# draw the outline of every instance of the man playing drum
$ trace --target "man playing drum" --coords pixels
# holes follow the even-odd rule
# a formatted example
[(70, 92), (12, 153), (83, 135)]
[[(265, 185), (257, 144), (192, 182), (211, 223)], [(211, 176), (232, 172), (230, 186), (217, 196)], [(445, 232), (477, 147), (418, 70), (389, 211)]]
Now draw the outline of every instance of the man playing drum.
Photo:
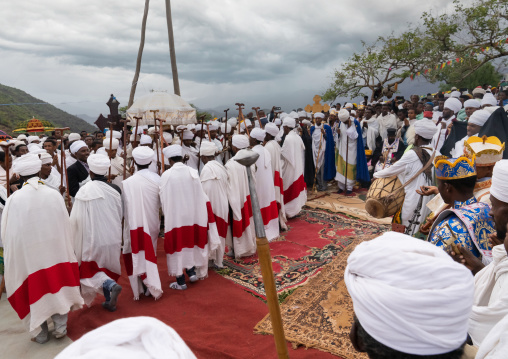
[[(391, 166), (375, 173), (373, 178), (387, 178), (397, 176), (400, 181), (403, 185), (419, 172), (429, 160), (433, 151), (429, 146), (432, 139), (437, 130), (437, 128), (433, 121), (426, 119), (418, 120), (414, 125), (415, 133), (414, 147), (403, 155), (400, 160)], [(431, 183), (431, 176), (432, 166), (431, 166), (421, 173), (409, 184), (404, 188), (405, 194), (405, 199), (402, 208), (393, 216), (393, 223), (400, 224), (407, 227), (411, 218), (412, 218), (419, 201), (419, 196), (416, 191), (422, 186), (429, 186)], [(419, 221), (424, 218), (426, 207), (425, 206), (429, 199), (428, 197), (424, 197), (422, 203), (422, 210), (417, 219)]]

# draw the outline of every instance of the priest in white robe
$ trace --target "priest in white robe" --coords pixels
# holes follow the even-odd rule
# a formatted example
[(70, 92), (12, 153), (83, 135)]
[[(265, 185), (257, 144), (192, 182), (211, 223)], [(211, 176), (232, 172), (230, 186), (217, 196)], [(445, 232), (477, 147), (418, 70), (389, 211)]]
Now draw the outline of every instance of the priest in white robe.
[(451, 150), (450, 154), (452, 158), (457, 158), (464, 155), (464, 146), (466, 141), (472, 136), (478, 135), (484, 125), (490, 117), (491, 113), (485, 110), (477, 110), (469, 117), (467, 125), (467, 135), (463, 138), (455, 143), (455, 147)]
[(292, 130), (296, 127), (295, 120), (286, 116), (283, 123), (283, 128), (286, 135), (284, 143), (281, 150), (282, 168), (282, 177), (284, 192), (284, 207), (287, 218), (291, 218), (297, 216), (307, 201), (307, 190), (304, 178), (304, 163), (305, 147), (303, 141), (299, 135)]
[(199, 157), (199, 153), (197, 149), (193, 145), (194, 134), (190, 131), (186, 130), (183, 133), (182, 153), (185, 161), (186, 158), (185, 164), (193, 169), (198, 170)]
[(384, 141), (388, 137), (387, 130), (389, 128), (394, 128), (398, 129), (400, 127), (397, 116), (394, 114), (390, 113), (390, 103), (384, 103), (381, 108), (381, 112), (376, 119), (379, 125), (379, 133)]
[(227, 233), (229, 224), (229, 205), (227, 196), (228, 182), (228, 175), (224, 166), (216, 160), (215, 154), (217, 153), (217, 148), (214, 142), (205, 141), (201, 144), (200, 151), (201, 158), (204, 164), (200, 174), (200, 180), (204, 191), (210, 201), (215, 220), (220, 241), (220, 246), (214, 251), (210, 251), (210, 258), (218, 268), (223, 268), (223, 259), (225, 250)]
[[(122, 196), (125, 208), (125, 217), (129, 227), (130, 237), (130, 243), (124, 243), (128, 250), (124, 250), (124, 260), (135, 300), (139, 299), (139, 294), (152, 295), (156, 300), (160, 298), (163, 292), (157, 264), (157, 241), (160, 230), (160, 219), (159, 215), (160, 203), (159, 190), (160, 176), (148, 169), (155, 153), (148, 147), (140, 146), (131, 151), (137, 170), (133, 176), (123, 181)], [(143, 285), (148, 289), (143, 292)]]
[[(250, 256), (256, 253), (256, 241), (251, 200), (248, 181), (247, 168), (235, 161), (233, 156), (225, 165), (228, 175), (228, 182), (227, 195), (232, 214), (231, 225), (228, 229), (226, 244), (229, 250), (228, 255), (238, 258)], [(249, 144), (249, 138), (244, 135), (233, 135), (232, 140), (232, 152), (234, 156), (239, 150), (248, 148)]]
[(14, 172), (19, 174), (24, 184), (20, 190), (14, 192), (6, 201), (2, 216), (1, 229), (1, 237), (4, 248), (5, 270), (5, 281), (8, 301), (37, 343), (46, 343), (49, 339), (47, 320), (51, 317), (55, 325), (54, 337), (61, 338), (67, 334), (67, 312), (83, 307), (83, 300), (79, 291), (79, 266), (72, 247), (70, 221), (62, 196), (39, 181), (38, 176), (42, 164), (37, 155), (28, 154), (18, 159), (12, 168)]
[(181, 145), (172, 145), (165, 148), (163, 152), (171, 167), (162, 174), (160, 185), (160, 195), (164, 217), (165, 227), (164, 246), (167, 258), (168, 275), (176, 277), (176, 282), (170, 283), (170, 288), (180, 290), (187, 289), (184, 270), (187, 274), (191, 283), (196, 282), (200, 279), (204, 279), (207, 275), (209, 254), (217, 249), (220, 244), (215, 220), (209, 199), (204, 192), (200, 181), (198, 172), (190, 167), (183, 164), (183, 152)]
[[(338, 144), (336, 165), (337, 169), (335, 180), (337, 181), (339, 189), (339, 193), (344, 192), (348, 194), (351, 193), (356, 182), (357, 145), (358, 133), (355, 124), (355, 120), (350, 118), (348, 111), (344, 109), (340, 109), (338, 116), (340, 123), (338, 131)], [(347, 185), (346, 182), (346, 177), (347, 175)]]
[(250, 143), (252, 150), (259, 154), (259, 157), (256, 162), (256, 171), (255, 175), (256, 179), (256, 191), (258, 195), (259, 202), (267, 240), (271, 241), (279, 237), (279, 227), (278, 214), (275, 196), (275, 190), (272, 172), (272, 168), (270, 155), (268, 152), (262, 145), (266, 135), (266, 131), (259, 128), (254, 128), (250, 134)]
[(279, 216), (279, 223), (282, 230), (287, 230), (286, 222), (287, 222), (284, 197), (284, 186), (282, 176), (282, 168), (281, 147), (274, 138), (278, 135), (279, 129), (274, 123), (267, 123), (265, 127), (266, 134), (264, 147), (270, 155), (273, 177), (274, 179), (275, 195)]
[(123, 212), (121, 192), (118, 186), (108, 183), (106, 177), (110, 167), (109, 157), (99, 154), (93, 154), (88, 157), (87, 161), (90, 171), (91, 180), (81, 187), (76, 195), (70, 218), (72, 226), (75, 252), (80, 265), (81, 291), (86, 304), (90, 306), (98, 293), (104, 294), (105, 300), (101, 305), (107, 310), (112, 312), (116, 310), (117, 299), (122, 289), (116, 282), (121, 274), (120, 260), (122, 236), (122, 224)]
[[(151, 137), (143, 134), (140, 138), (140, 146), (145, 146), (151, 148), (149, 149), (153, 149), (153, 141)], [(158, 166), (159, 166), (156, 153), (154, 151), (154, 155), (148, 169), (152, 172), (158, 174)]]
[[(116, 185), (122, 189), (123, 174), (124, 168), (124, 159), (118, 155), (118, 150), (119, 142), (115, 137), (111, 142), (109, 138), (103, 140), (103, 147), (111, 161), (111, 175), (112, 179), (111, 183)], [(130, 177), (130, 167), (126, 165), (126, 178)], [(112, 145), (110, 149), (110, 147), (110, 143)]]

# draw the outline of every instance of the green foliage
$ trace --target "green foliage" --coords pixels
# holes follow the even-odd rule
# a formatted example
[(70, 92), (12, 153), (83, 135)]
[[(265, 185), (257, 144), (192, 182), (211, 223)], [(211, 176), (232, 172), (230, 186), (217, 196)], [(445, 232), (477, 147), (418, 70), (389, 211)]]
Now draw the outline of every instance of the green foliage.
[[(84, 130), (92, 132), (98, 129), (96, 127), (77, 117), (69, 114), (49, 104), (45, 105), (18, 105), (0, 106), (0, 129), (10, 134), (21, 122), (30, 120), (34, 117), (42, 121), (48, 121), (56, 127), (70, 127), (72, 132), (77, 132)], [(33, 97), (26, 93), (20, 90), (0, 84), (0, 104), (23, 103), (40, 103), (44, 101)]]
[(502, 78), (502, 76), (491, 63), (486, 63), (479, 68), (466, 78), (462, 79), (461, 67), (451, 67), (447, 69), (445, 68), (443, 72), (447, 77), (447, 81), (439, 86), (439, 91), (449, 91), (454, 86), (458, 88), (465, 88), (472, 89), (477, 86), (485, 84), (488, 84), (492, 86), (497, 86)]
[(189, 105), (195, 109), (196, 109), (196, 119), (199, 121), (201, 117), (202, 116), (204, 115), (205, 116), (204, 120), (205, 122), (213, 119), (214, 118), (213, 115), (208, 112), (199, 110), (195, 105), (191, 104)]

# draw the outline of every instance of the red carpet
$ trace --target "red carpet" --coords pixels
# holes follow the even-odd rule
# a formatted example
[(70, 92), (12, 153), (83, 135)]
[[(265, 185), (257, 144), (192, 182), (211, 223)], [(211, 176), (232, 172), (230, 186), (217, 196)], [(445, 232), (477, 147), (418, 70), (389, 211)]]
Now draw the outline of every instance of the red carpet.
[[(151, 316), (157, 318), (174, 328), (188, 345), (198, 358), (277, 358), (273, 336), (253, 335), (253, 327), (269, 312), (266, 304), (249, 294), (239, 286), (210, 270), (208, 278), (191, 285), (187, 291), (177, 291), (169, 289), (169, 284), (175, 280), (168, 277), (165, 256), (162, 249), (162, 241), (159, 241), (158, 260), (164, 294), (158, 301), (142, 296), (139, 301), (134, 301), (124, 268), (119, 283), (124, 287), (119, 299), (117, 312), (112, 313), (105, 311), (100, 304), (105, 299), (101, 296), (97, 297), (92, 307), (69, 313), (68, 334), (72, 340), (76, 340), (84, 334), (100, 326), (116, 319), (135, 316)], [(290, 358), (337, 358), (336, 356), (313, 349), (300, 348), (293, 350), (288, 343)]]

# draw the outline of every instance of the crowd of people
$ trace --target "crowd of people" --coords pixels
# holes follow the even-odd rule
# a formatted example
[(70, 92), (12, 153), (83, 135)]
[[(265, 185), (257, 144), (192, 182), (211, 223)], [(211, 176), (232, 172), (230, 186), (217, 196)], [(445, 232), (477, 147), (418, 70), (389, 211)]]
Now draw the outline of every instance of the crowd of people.
[[(481, 86), (470, 91), (466, 89), (384, 101), (335, 104), (327, 112), (308, 113), (302, 109), (286, 112), (269, 111), (178, 126), (130, 126), (127, 131), (64, 134), (57, 131), (46, 137), (21, 135), (7, 143), (0, 155), (1, 256), (5, 261), (5, 282), (9, 301), (38, 344), (49, 341), (48, 318), (55, 323), (54, 337), (65, 337), (68, 311), (92, 304), (98, 294), (104, 296), (103, 309), (115, 312), (122, 288), (119, 283), (122, 255), (135, 301), (142, 295), (159, 299), (163, 293), (157, 262), (157, 241), (162, 236), (169, 277), (177, 277), (169, 288), (183, 291), (200, 279), (205, 279), (210, 267), (222, 268), (224, 255), (236, 258), (251, 256), (257, 251), (248, 171), (252, 174), (267, 240), (272, 241), (288, 228), (287, 222), (298, 215), (307, 200), (307, 191), (335, 191), (346, 196), (379, 180), (397, 178), (403, 187), (405, 198), (393, 219), (393, 231), (357, 247), (349, 259), (345, 280), (354, 304), (356, 317), (352, 337), (357, 349), (368, 352), (371, 358), (403, 358), (426, 354), (426, 358), (460, 358), (467, 342), (482, 352), (494, 350), (493, 339), (507, 333), (508, 303), (506, 237), (508, 218), (508, 160), (504, 160), (507, 92)], [(258, 158), (253, 166), (246, 167), (236, 160), (247, 153)]]

